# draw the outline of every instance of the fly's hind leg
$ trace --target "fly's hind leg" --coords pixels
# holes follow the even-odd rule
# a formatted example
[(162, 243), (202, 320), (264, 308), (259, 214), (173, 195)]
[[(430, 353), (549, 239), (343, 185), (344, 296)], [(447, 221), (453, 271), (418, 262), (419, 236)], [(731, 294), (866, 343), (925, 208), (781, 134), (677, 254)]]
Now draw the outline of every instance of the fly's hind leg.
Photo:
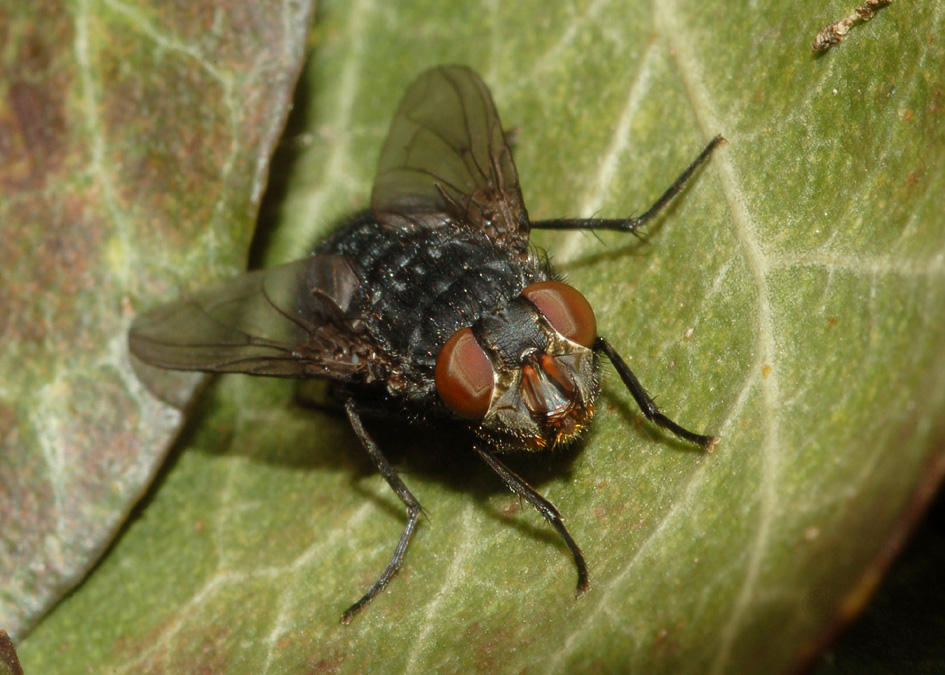
[(612, 230), (630, 233), (639, 236), (639, 230), (656, 217), (682, 190), (699, 167), (707, 161), (713, 151), (720, 145), (727, 141), (720, 135), (709, 142), (696, 158), (677, 178), (655, 203), (648, 208), (642, 215), (634, 218), (618, 219), (598, 219), (594, 218), (580, 219), (559, 219), (536, 221), (531, 222), (531, 229), (586, 230)]
[(381, 474), (407, 508), (407, 522), (390, 561), (379, 577), (363, 596), (346, 610), (342, 616), (341, 622), (346, 624), (376, 596), (387, 584), (401, 566), (408, 545), (422, 511), (422, 507), (384, 456), (377, 445), (367, 432), (364, 426), (355, 399), (349, 399), (343, 404), (352, 427)]

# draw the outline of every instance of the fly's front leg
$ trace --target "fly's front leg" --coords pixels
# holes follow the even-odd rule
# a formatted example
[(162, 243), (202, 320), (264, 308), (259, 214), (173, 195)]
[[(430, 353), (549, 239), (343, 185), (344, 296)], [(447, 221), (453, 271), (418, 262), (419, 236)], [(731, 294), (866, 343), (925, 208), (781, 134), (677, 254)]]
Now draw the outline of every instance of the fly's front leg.
[(598, 337), (593, 346), (593, 351), (605, 354), (614, 366), (625, 385), (646, 417), (650, 420), (681, 438), (700, 445), (706, 450), (711, 452), (718, 441), (718, 437), (698, 434), (688, 430), (678, 424), (662, 413), (623, 359), (606, 339)]
[(514, 493), (523, 498), (537, 510), (545, 520), (549, 522), (563, 539), (571, 552), (578, 572), (578, 581), (576, 591), (576, 595), (580, 596), (590, 588), (586, 564), (582, 552), (566, 528), (560, 514), (554, 505), (538, 493), (521, 478), (501, 462), (491, 453), (481, 448), (478, 444), (474, 444), (474, 449), (489, 466), (505, 483)]
[(720, 135), (714, 138), (702, 151), (698, 156), (677, 178), (656, 202), (639, 217), (626, 219), (559, 219), (536, 221), (531, 222), (531, 229), (581, 230), (615, 230), (634, 234), (639, 236), (638, 231), (659, 214), (669, 203), (673, 198), (679, 194), (692, 176), (701, 165), (706, 162), (713, 151), (720, 145), (727, 141)]
[(352, 427), (381, 474), (407, 508), (407, 522), (390, 562), (376, 581), (361, 598), (344, 612), (341, 622), (346, 624), (382, 590), (398, 570), (402, 563), (408, 545), (422, 511), (422, 507), (401, 479), (393, 467), (384, 456), (377, 445), (366, 431), (354, 400), (348, 399), (344, 406)]

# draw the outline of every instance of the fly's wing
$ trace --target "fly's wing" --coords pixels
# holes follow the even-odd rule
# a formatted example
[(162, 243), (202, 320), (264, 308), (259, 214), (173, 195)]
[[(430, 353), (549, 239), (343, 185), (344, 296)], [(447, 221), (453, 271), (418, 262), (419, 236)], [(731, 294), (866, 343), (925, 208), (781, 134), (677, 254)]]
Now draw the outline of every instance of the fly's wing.
[(372, 193), (371, 207), (379, 221), (394, 224), (405, 219), (414, 222), (441, 215), (479, 227), (499, 245), (527, 254), (529, 222), (521, 194), (516, 168), (489, 90), (476, 73), (464, 66), (443, 66), (426, 71), (410, 86), (400, 104), (382, 151)]
[(161, 306), (137, 318), (128, 334), (131, 353), (147, 364), (165, 369), (247, 373), (257, 375), (284, 377), (317, 377), (345, 382), (371, 382), (378, 364), (368, 339), (346, 315), (360, 294), (360, 287), (345, 259), (338, 255), (315, 256), (277, 267), (248, 273), (218, 286)]

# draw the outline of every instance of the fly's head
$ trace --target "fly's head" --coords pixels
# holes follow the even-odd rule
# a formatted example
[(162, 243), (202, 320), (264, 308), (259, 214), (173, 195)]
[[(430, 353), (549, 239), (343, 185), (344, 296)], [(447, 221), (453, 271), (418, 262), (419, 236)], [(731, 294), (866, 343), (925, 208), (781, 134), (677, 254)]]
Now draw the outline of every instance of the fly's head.
[(590, 421), (599, 384), (597, 358), (592, 346), (597, 336), (595, 315), (587, 300), (573, 287), (558, 281), (542, 281), (526, 287), (522, 294), (500, 310), (453, 334), (438, 355), (435, 373), (436, 388), (443, 403), (460, 417), (479, 423), (478, 432), (503, 449), (538, 450), (566, 443), (578, 437)]

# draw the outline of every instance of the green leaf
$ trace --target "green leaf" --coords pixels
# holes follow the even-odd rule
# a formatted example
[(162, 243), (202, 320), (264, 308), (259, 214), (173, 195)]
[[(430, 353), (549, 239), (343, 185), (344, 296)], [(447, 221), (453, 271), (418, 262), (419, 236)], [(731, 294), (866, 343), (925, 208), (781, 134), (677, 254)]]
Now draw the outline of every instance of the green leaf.
[[(266, 265), (299, 257), (343, 215), (366, 205), (378, 152), (399, 97), (418, 72), (436, 63), (469, 63), (489, 82), (506, 126), (515, 129), (517, 165), (533, 219), (572, 215), (614, 217), (647, 207), (716, 132), (729, 139), (643, 243), (619, 234), (541, 234), (534, 239), (592, 302), (601, 328), (670, 416), (688, 427), (722, 434), (712, 456), (677, 441), (645, 422), (610, 371), (594, 429), (582, 446), (564, 453), (509, 459), (559, 509), (590, 563), (592, 591), (574, 599), (575, 572), (567, 551), (544, 523), (449, 438), (382, 429), (404, 479), (427, 509), (400, 575), (350, 626), (338, 625), (339, 614), (370, 584), (387, 561), (405, 520), (401, 505), (369, 462), (342, 418), (296, 406), (292, 382), (220, 377), (198, 404), (169, 464), (135, 519), (92, 575), (19, 646), (27, 672), (74, 672), (85, 665), (118, 672), (485, 671), (779, 672), (807, 663), (862, 605), (945, 469), (945, 341), (945, 223), (940, 202), (945, 185), (945, 56), (942, 45), (944, 1), (891, 4), (821, 57), (809, 52), (816, 31), (853, 9), (840, 3), (593, 3), (572, 7), (533, 2), (482, 5), (328, 3), (314, 26), (316, 44), (297, 98), (304, 134), (288, 137), (289, 175), (276, 177), (278, 223), (261, 233)], [(186, 240), (185, 251), (162, 251), (172, 268), (178, 256), (201, 256), (202, 241)]]
[(197, 7), (175, 9), (83, 0), (68, 2), (0, 2), (0, 221), (5, 225), (0, 246), (0, 335), (0, 625), (17, 638), (88, 573), (146, 490), (182, 423), (181, 413), (153, 398), (134, 377), (127, 360), (127, 332), (133, 313), (192, 280), (232, 274), (241, 267), (265, 183), (266, 164), (283, 125), (302, 58), (308, 11), (304, 5), (273, 14), (264, 4), (224, 13)]

